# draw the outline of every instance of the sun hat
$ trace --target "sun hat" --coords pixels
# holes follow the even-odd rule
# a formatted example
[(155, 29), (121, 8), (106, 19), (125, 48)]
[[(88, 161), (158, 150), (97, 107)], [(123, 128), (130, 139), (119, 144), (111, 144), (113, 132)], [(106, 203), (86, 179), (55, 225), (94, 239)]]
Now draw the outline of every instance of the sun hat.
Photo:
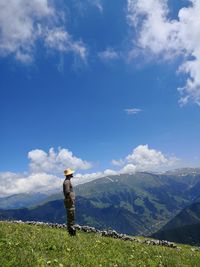
[(64, 171), (64, 175), (67, 176), (73, 174), (75, 172), (71, 169), (69, 168), (65, 170)]

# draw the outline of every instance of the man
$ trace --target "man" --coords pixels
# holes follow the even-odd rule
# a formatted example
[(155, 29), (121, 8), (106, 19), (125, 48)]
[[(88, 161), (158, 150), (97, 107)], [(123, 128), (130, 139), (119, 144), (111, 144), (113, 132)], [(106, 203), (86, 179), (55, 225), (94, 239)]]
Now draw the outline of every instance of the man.
[(76, 235), (76, 231), (74, 227), (75, 213), (75, 195), (73, 191), (73, 187), (70, 180), (73, 176), (74, 171), (73, 171), (69, 168), (64, 171), (64, 174), (66, 177), (63, 183), (63, 193), (65, 198), (64, 200), (64, 204), (66, 209), (67, 215), (67, 226), (68, 232), (71, 236), (75, 236)]

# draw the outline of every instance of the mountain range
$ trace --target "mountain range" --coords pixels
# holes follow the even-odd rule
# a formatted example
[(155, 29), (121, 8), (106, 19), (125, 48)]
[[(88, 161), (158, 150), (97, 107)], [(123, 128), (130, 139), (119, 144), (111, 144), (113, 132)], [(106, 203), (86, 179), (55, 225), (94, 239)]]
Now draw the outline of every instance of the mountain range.
[(26, 207), (32, 207), (30, 206), (36, 205), (47, 199), (49, 195), (42, 193), (19, 193), (21, 194), (16, 194), (5, 197), (0, 197), (0, 209), (14, 209)]
[[(141, 235), (148, 236), (165, 229), (166, 225), (188, 207), (197, 201), (200, 195), (200, 169), (190, 169), (186, 169), (175, 170), (160, 174), (141, 172), (133, 174), (126, 174), (106, 177), (95, 180), (75, 187), (76, 196), (76, 222), (80, 224), (85, 224), (96, 227), (100, 229), (111, 228), (121, 232), (133, 235)], [(63, 203), (63, 198), (62, 193), (58, 193), (44, 198), (38, 203), (32, 204), (23, 208), (17, 209), (0, 209), (0, 219), (15, 219), (65, 223), (66, 221), (66, 215)]]

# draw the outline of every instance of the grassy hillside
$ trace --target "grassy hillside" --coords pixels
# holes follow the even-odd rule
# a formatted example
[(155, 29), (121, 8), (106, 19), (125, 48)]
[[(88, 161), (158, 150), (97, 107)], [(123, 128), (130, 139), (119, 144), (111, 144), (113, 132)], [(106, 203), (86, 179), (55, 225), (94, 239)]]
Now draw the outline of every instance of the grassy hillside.
[(20, 224), (14, 224), (6, 222), (0, 222), (0, 266), (6, 267), (10, 266), (14, 267), (43, 266), (48, 266), (63, 267), (68, 266), (72, 267), (83, 266), (92, 267), (99, 266), (106, 267), (112, 266), (118, 267), (139, 266), (144, 267), (149, 266), (183, 267), (200, 266), (200, 253), (191, 251), (191, 247), (182, 245), (180, 250), (165, 247), (161, 247), (121, 240), (100, 236), (96, 234), (91, 234), (78, 232), (77, 237), (70, 237), (64, 229), (54, 229), (43, 226), (39, 226)]

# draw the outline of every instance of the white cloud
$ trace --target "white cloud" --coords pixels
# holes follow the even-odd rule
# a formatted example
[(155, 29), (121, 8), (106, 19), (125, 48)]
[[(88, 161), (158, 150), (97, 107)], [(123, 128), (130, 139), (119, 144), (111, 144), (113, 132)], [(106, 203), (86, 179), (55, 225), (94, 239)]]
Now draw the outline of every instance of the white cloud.
[[(21, 193), (30, 193), (41, 192), (45, 193), (49, 192), (62, 191), (62, 184), (64, 177), (63, 170), (69, 167), (75, 170), (83, 170), (88, 169), (92, 167), (91, 163), (74, 156), (72, 152), (67, 149), (63, 148), (59, 148), (56, 153), (53, 148), (50, 148), (47, 154), (44, 150), (37, 149), (33, 150), (28, 153), (28, 157), (30, 161), (29, 168), (30, 166), (30, 173), (16, 173), (8, 172), (0, 173), (0, 196), (4, 196)], [(62, 174), (62, 180), (58, 175)]]
[(131, 26), (137, 29), (137, 35), (134, 43), (141, 51), (151, 53), (157, 56), (161, 56), (164, 60), (168, 59), (172, 60), (174, 57), (181, 56), (183, 61), (179, 69), (182, 72), (188, 76), (185, 86), (178, 89), (181, 94), (180, 103), (182, 104), (186, 104), (190, 101), (194, 102), (200, 105), (200, 41), (199, 43), (200, 35), (200, 22), (199, 18), (200, 10), (200, 0), (190, 0), (190, 6), (181, 8), (179, 11), (177, 19), (169, 19), (169, 10), (167, 0), (128, 0), (128, 19)]
[(179, 160), (175, 157), (169, 157), (165, 156), (162, 152), (152, 149), (149, 149), (148, 145), (141, 145), (137, 147), (136, 147), (131, 154), (127, 156), (124, 160), (120, 159), (121, 160), (112, 160), (112, 164), (116, 166), (121, 167), (119, 170), (113, 170), (109, 169), (101, 172), (84, 174), (76, 174), (75, 176), (74, 183), (76, 184), (80, 184), (94, 180), (100, 178), (110, 176), (124, 174), (133, 174), (139, 171), (159, 171), (167, 169), (170, 167), (175, 166), (178, 161)]
[(47, 47), (52, 48), (58, 50), (62, 52), (72, 52), (78, 55), (84, 60), (86, 57), (87, 52), (86, 48), (82, 42), (81, 41), (77, 42), (74, 42), (68, 32), (67, 32), (62, 28), (55, 28), (50, 30), (49, 30), (45, 39), (45, 43)]
[[(30, 160), (30, 173), (16, 173), (8, 172), (0, 173), (0, 196), (4, 197), (9, 195), (21, 193), (34, 193), (38, 192), (47, 193), (58, 191), (62, 191), (62, 183), (64, 179), (63, 170), (68, 167), (78, 171), (80, 170), (87, 169), (92, 167), (90, 163), (74, 156), (73, 153), (66, 149), (60, 149), (56, 153), (53, 148), (50, 148), (47, 154), (44, 150), (35, 149), (29, 152), (28, 157)], [(149, 149), (148, 145), (140, 145), (134, 149), (132, 153), (123, 160), (122, 159), (118, 161), (114, 160), (112, 161), (115, 166), (120, 166), (120, 170), (107, 169), (103, 171), (83, 174), (75, 172), (72, 182), (75, 185), (81, 184), (100, 178), (123, 174), (132, 174), (138, 171), (151, 171), (162, 170), (174, 165), (177, 161), (177, 158), (173, 157), (168, 157), (164, 155), (159, 151), (153, 149)]]
[(133, 164), (128, 164), (124, 166), (119, 172), (121, 174), (128, 174), (126, 173), (131, 174), (132, 174), (136, 172), (137, 171), (137, 167)]
[(109, 169), (107, 169), (103, 172), (105, 176), (108, 176), (117, 175), (117, 172), (113, 170)]
[[(62, 191), (62, 184), (64, 177), (63, 170), (69, 167), (75, 170), (83, 170), (88, 169), (92, 167), (91, 163), (74, 156), (72, 152), (67, 149), (63, 148), (59, 148), (56, 153), (53, 148), (50, 148), (47, 154), (44, 150), (37, 149), (33, 150), (28, 153), (28, 157), (30, 161), (29, 168), (30, 166), (30, 173), (16, 173), (8, 172), (0, 173), (0, 196), (4, 196), (21, 193), (30, 193), (41, 192), (46, 193), (58, 191)], [(56, 174), (62, 175), (62, 179)], [(95, 175), (92, 176), (95, 177)]]
[(30, 160), (30, 168), (32, 172), (37, 173), (43, 172), (52, 173), (63, 173), (63, 170), (69, 167), (75, 170), (80, 169), (88, 169), (92, 167), (91, 163), (90, 163), (79, 158), (74, 156), (72, 152), (67, 149), (63, 148), (59, 148), (57, 153), (54, 150), (54, 148), (50, 148), (48, 153), (42, 150), (38, 149), (33, 150), (28, 153), (28, 157)]
[(129, 109), (125, 109), (124, 111), (129, 115), (134, 115), (138, 113), (142, 112), (142, 109), (136, 108), (131, 108)]
[(61, 191), (62, 185), (62, 180), (60, 179), (56, 176), (49, 174), (45, 173), (27, 174), (16, 174), (8, 172), (4, 173), (0, 173), (0, 193), (1, 197), (4, 197), (10, 195), (22, 193), (32, 193), (41, 192), (45, 193), (54, 192), (57, 190)]
[(88, 5), (91, 6), (92, 6), (97, 9), (101, 13), (103, 13), (103, 5), (102, 0), (87, 0), (83, 1), (81, 0), (77, 0), (73, 2), (74, 6), (78, 9), (79, 13), (79, 15), (85, 15), (86, 12), (87, 14), (88, 9)]
[(124, 165), (124, 160), (120, 159), (118, 160), (112, 160), (111, 163), (115, 166), (120, 166)]
[(0, 0), (0, 56), (14, 55), (16, 59), (22, 62), (28, 62), (32, 61), (35, 47), (38, 40), (42, 41), (47, 46), (52, 49), (58, 50), (62, 52), (72, 52), (79, 55), (85, 59), (86, 53), (86, 49), (83, 43), (75, 41), (73, 39), (64, 27), (63, 13), (56, 10), (49, 0), (33, 0), (29, 1), (25, 0)]
[(133, 150), (132, 154), (131, 154), (126, 157), (126, 161), (135, 165), (138, 171), (139, 170), (152, 170), (159, 169), (163, 167), (168, 167), (174, 164), (177, 160), (175, 157), (166, 157), (162, 152), (152, 149), (149, 148), (148, 145), (141, 145), (139, 146)]
[(99, 58), (103, 61), (107, 62), (108, 61), (114, 60), (119, 58), (119, 54), (112, 48), (107, 48), (107, 49), (103, 51), (98, 53)]
[(114, 170), (108, 169), (105, 170), (101, 172), (99, 172), (84, 174), (76, 174), (74, 179), (74, 183), (75, 185), (77, 184), (81, 184), (94, 180), (105, 177), (109, 176), (118, 175), (118, 172)]
[(120, 162), (123, 162), (125, 166), (118, 172), (122, 173), (140, 171), (154, 171), (158, 170), (165, 169), (172, 166), (177, 163), (178, 159), (175, 157), (169, 157), (165, 156), (162, 152), (152, 149), (149, 148), (148, 145), (140, 145), (134, 149), (132, 153), (127, 156), (124, 160), (120, 160)]
[(101, 172), (93, 172), (95, 173), (79, 174), (79, 173), (75, 175), (74, 182), (76, 184), (80, 184), (88, 182), (102, 177), (103, 173)]
[[(3, 197), (10, 195), (22, 193), (37, 193), (35, 192), (48, 193), (53, 192), (62, 191), (62, 185), (64, 178), (63, 174), (61, 179), (60, 177), (52, 174), (45, 173), (45, 172), (32, 173), (26, 174), (28, 173), (17, 174), (9, 172), (0, 173), (0, 196)], [(101, 172), (82, 174), (75, 173), (75, 177), (71, 180), (74, 185), (85, 183), (96, 179), (108, 176), (116, 175), (118, 174), (115, 170), (106, 169), (105, 171)], [(43, 152), (39, 156), (40, 158), (44, 158)]]

